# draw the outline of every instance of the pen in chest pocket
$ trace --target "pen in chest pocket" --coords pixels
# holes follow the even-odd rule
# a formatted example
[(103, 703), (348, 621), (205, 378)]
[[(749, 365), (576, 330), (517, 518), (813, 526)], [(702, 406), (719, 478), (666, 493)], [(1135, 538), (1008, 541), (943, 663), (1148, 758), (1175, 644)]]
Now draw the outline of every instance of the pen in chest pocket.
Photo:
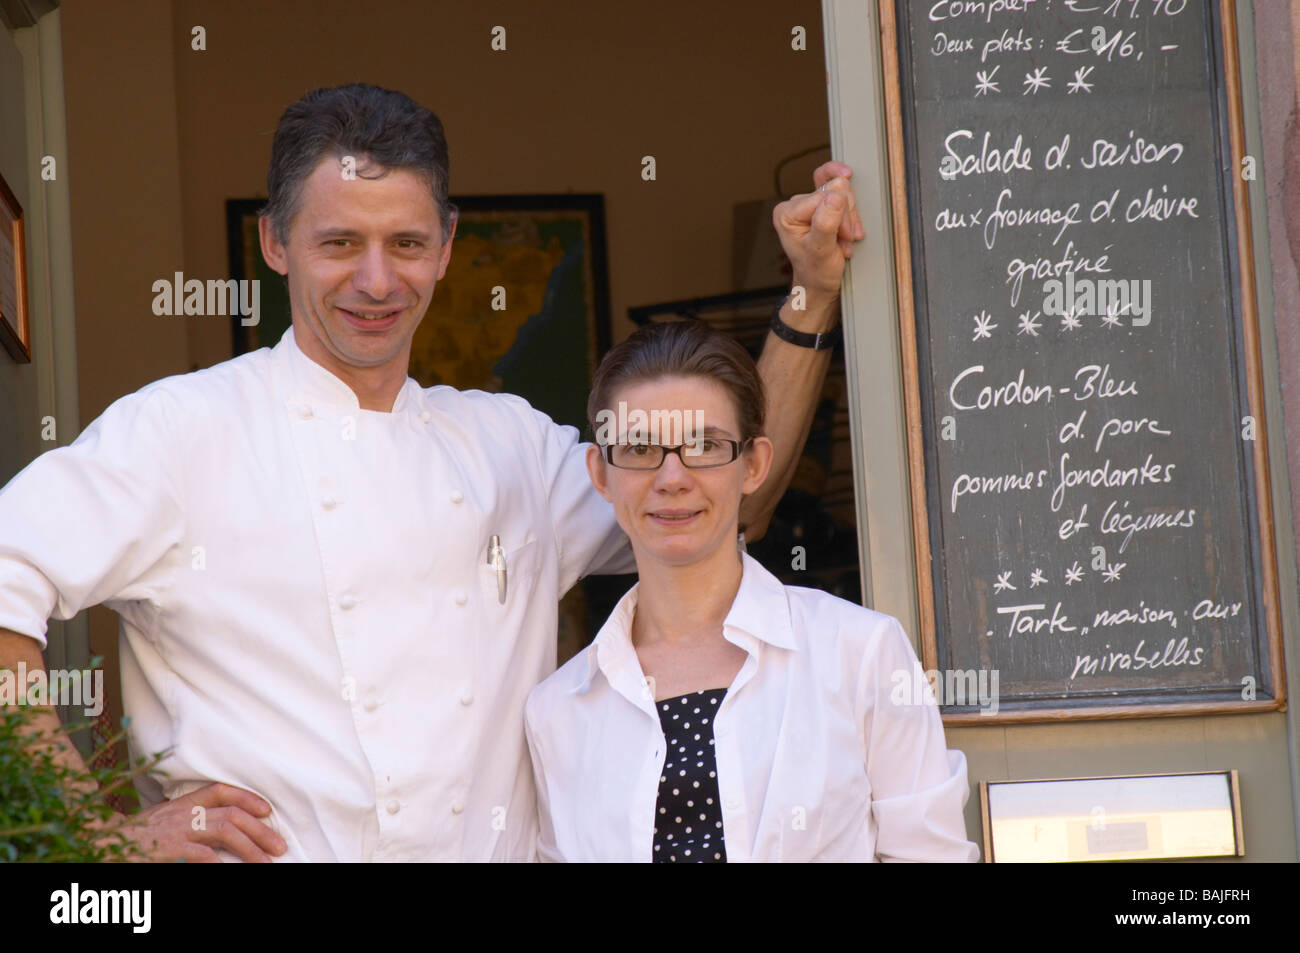
[(499, 536), (494, 534), (490, 539), (487, 557), (487, 563), (493, 566), (496, 572), (497, 582), (498, 601), (501, 605), (505, 603), (507, 588), (507, 568), (504, 550), (500, 543)]

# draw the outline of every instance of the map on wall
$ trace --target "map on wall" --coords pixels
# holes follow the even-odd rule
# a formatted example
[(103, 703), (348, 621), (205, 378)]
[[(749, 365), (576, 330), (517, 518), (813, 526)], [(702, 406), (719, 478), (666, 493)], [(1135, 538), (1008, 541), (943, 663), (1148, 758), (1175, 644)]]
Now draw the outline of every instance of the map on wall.
[(563, 196), (481, 196), (452, 198), (460, 213), (451, 261), (412, 344), (411, 375), (424, 386), (447, 384), (460, 388), (515, 393), (558, 421), (583, 428), (588, 383), (600, 354), (608, 347), (609, 325), (604, 256), (602, 196), (567, 195)]

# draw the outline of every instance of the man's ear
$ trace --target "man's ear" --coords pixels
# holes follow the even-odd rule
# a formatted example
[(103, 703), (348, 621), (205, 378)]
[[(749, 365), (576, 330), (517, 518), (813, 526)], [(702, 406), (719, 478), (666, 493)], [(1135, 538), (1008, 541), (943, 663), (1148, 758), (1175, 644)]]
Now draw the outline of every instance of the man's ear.
[(442, 280), (450, 260), (452, 247), (458, 224), (458, 210), (452, 210), (450, 218), (450, 226), (448, 234), (444, 240), (440, 255), (440, 259), (437, 280)]
[(288, 267), (286, 249), (276, 236), (269, 217), (259, 215), (258, 224), (260, 245), (263, 257), (272, 270), (282, 275), (287, 275)]
[(742, 485), (742, 493), (747, 495), (753, 493), (763, 484), (769, 473), (773, 461), (774, 449), (768, 437), (760, 436), (755, 438), (748, 449), (742, 456), (746, 471), (745, 479)]
[(607, 485), (607, 464), (601, 452), (601, 448), (592, 445), (587, 448), (586, 463), (588, 472), (591, 483), (598, 493), (607, 501), (612, 502)]

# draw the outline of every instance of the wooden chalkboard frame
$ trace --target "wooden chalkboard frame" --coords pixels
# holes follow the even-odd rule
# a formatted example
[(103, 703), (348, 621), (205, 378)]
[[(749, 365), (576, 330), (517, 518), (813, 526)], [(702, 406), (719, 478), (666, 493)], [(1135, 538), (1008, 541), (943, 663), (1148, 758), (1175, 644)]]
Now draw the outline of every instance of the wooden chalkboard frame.
[[(965, 711), (943, 713), (944, 724), (958, 726), (1245, 713), (1286, 710), (1286, 695), (1274, 529), (1248, 187), (1240, 174), (1245, 147), (1235, 0), (1218, 0), (1217, 26), (1222, 45), (1221, 54), (1223, 85), (1215, 90), (1224, 116), (1232, 182), (1231, 221), (1224, 224), (1236, 234), (1224, 236), (1229, 252), (1227, 263), (1240, 322), (1240, 358), (1244, 361), (1244, 390), (1258, 433), (1253, 443), (1254, 492), (1246, 485), (1248, 510), (1252, 509), (1250, 545), (1259, 549), (1254, 583), (1262, 604), (1268, 651), (1261, 661), (1272, 696), (1253, 700), (1119, 703), (1110, 705), (1064, 706), (1055, 698), (1039, 704), (1026, 703), (991, 714)], [(906, 437), (922, 660), (927, 671), (939, 668), (938, 638), (926, 455), (921, 388), (921, 355), (914, 295), (912, 241), (909, 226), (910, 206), (897, 23), (894, 0), (878, 0), (895, 269), (906, 422)]]

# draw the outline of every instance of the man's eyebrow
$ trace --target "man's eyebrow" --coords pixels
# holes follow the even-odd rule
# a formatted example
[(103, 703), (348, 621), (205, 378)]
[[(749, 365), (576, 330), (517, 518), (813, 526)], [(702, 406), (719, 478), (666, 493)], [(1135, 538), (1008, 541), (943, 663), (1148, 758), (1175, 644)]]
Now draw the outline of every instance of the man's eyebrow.
[(332, 228), (318, 229), (311, 234), (314, 240), (328, 240), (338, 238), (356, 238), (360, 237), (360, 233), (354, 230), (336, 227)]
[[(313, 241), (326, 241), (344, 238), (349, 239), (361, 239), (363, 234), (353, 229), (337, 227), (319, 229), (312, 233)], [(387, 240), (412, 240), (428, 242), (432, 240), (432, 233), (425, 230), (416, 229), (397, 232), (387, 236)]]

